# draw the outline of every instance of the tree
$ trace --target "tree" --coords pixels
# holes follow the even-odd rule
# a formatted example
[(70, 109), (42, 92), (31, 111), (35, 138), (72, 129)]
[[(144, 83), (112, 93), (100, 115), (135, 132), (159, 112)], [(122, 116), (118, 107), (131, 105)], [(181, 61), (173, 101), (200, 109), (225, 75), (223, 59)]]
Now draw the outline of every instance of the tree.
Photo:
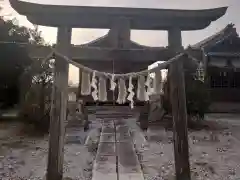
[(31, 78), (31, 86), (26, 94), (26, 99), (30, 92), (33, 91), (38, 94), (36, 98), (38, 98), (36, 100), (39, 107), (40, 114), (44, 114), (45, 110), (45, 108), (49, 106), (50, 102), (51, 89), (53, 80), (53, 71), (54, 61), (52, 60), (48, 60), (44, 61), (40, 59), (38, 59), (30, 66), (29, 70), (25, 72), (25, 75)]
[[(26, 46), (21, 45), (14, 42), (23, 43), (29, 43), (30, 35), (27, 28), (18, 26), (14, 24), (12, 20), (4, 21), (1, 17), (0, 19), (1, 23), (0, 24), (0, 77), (0, 102), (6, 107), (11, 106), (17, 103), (19, 99), (19, 78), (24, 71), (26, 67), (31, 64), (31, 60), (28, 55)], [(11, 41), (13, 43), (7, 43)]]
[(37, 25), (32, 29), (17, 25), (16, 20), (11, 20), (5, 21), (0, 17), (1, 24), (0, 22), (0, 69), (0, 101), (6, 108), (20, 102), (19, 101), (21, 96), (20, 110), (20, 114), (24, 121), (35, 125), (35, 127), (44, 127), (48, 129), (49, 122), (50, 98), (51, 94), (53, 61), (44, 61), (41, 59), (31, 59), (28, 55), (28, 45), (45, 45), (45, 44)]
[[(51, 94), (53, 77), (53, 73), (54, 61), (48, 59), (42, 60), (44, 59), (34, 59), (32, 63), (24, 73), (22, 77), (23, 81), (30, 80), (29, 86), (25, 89), (23, 94), (24, 98), (22, 108), (22, 115), (29, 123), (33, 124), (42, 131), (48, 131), (49, 127), (50, 115), (49, 117), (50, 110)], [(41, 36), (41, 33), (39, 32), (37, 26), (32, 30), (30, 30), (32, 38), (30, 42), (34, 45), (44, 45), (44, 41)]]
[(29, 123), (34, 125), (37, 129), (42, 131), (47, 132), (49, 128), (50, 114), (51, 96), (53, 72), (53, 61), (47, 61), (37, 60), (30, 66), (29, 70), (24, 73), (24, 78), (22, 79), (30, 78), (31, 80), (31, 86), (28, 88), (24, 97), (24, 102), (22, 105), (22, 109), (21, 114), (24, 120), (25, 120)]

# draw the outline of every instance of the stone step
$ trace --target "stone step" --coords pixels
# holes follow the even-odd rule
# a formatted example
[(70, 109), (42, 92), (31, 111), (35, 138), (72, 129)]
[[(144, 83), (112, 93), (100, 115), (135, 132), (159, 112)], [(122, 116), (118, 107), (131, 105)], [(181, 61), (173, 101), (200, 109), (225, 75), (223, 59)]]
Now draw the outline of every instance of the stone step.
[(82, 127), (83, 126), (82, 121), (75, 120), (77, 121), (68, 121), (66, 126), (67, 128), (76, 127)]
[(135, 115), (133, 114), (119, 113), (104, 114), (96, 113), (95, 115), (99, 117), (101, 116), (102, 117), (111, 118), (109, 117), (115, 118), (128, 117), (132, 117)]
[(120, 115), (122, 116), (118, 115), (120, 116), (114, 115), (112, 115), (108, 117), (107, 118), (105, 114), (104, 116), (102, 115), (96, 115), (96, 118), (101, 119), (106, 119), (119, 118), (126, 119), (130, 118), (134, 118), (134, 116), (126, 116)]

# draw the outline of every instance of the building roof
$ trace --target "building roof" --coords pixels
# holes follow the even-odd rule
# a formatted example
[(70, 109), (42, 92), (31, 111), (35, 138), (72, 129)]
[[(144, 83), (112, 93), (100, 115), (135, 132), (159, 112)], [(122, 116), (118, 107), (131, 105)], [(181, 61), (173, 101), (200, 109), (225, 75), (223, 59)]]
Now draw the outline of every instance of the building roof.
[(235, 53), (231, 52), (210, 52), (207, 54), (211, 56), (222, 57), (240, 57), (240, 52), (233, 52)]
[(234, 24), (228, 24), (227, 26), (215, 34), (199, 42), (194, 45), (189, 46), (194, 49), (201, 49), (210, 48), (208, 47), (213, 46), (220, 42), (221, 42), (231, 37), (236, 36), (236, 37), (238, 36), (235, 26), (234, 28)]
[[(87, 43), (78, 45), (73, 45), (76, 47), (84, 48), (85, 47), (112, 47), (112, 45), (108, 43), (111, 41), (111, 37), (109, 35), (110, 30), (111, 32), (111, 28), (108, 33)], [(130, 40), (129, 39), (130, 43), (130, 48), (135, 49), (151, 49), (160, 50), (164, 50), (167, 48), (165, 47), (154, 47), (143, 45), (134, 41)]]

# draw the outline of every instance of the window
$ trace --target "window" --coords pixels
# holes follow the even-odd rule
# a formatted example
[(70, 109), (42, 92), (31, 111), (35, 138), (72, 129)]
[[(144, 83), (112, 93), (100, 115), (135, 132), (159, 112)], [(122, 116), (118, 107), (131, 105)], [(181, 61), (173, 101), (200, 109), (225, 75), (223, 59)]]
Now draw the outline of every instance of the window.
[(228, 71), (221, 71), (217, 73), (217, 72), (211, 74), (210, 82), (211, 86), (211, 88), (240, 88), (240, 72)]

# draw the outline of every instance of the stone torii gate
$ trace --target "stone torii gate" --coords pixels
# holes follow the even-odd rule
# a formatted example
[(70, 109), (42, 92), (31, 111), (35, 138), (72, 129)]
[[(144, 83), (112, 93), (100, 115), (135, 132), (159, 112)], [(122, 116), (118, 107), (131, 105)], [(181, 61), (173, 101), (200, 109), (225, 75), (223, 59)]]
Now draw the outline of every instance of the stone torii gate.
[[(206, 28), (211, 22), (216, 20), (225, 14), (227, 7), (222, 8), (202, 10), (178, 10), (156, 9), (127, 8), (107, 7), (96, 7), (45, 5), (32, 3), (15, 0), (10, 0), (11, 6), (20, 14), (26, 16), (31, 23), (39, 25), (57, 27), (58, 29), (56, 50), (64, 55), (74, 59), (71, 46), (71, 40), (72, 28), (99, 28), (110, 29), (114, 23), (122, 21), (127, 24), (131, 29), (152, 30), (167, 30), (169, 46), (172, 52), (178, 53), (183, 50), (182, 46), (181, 31), (197, 30)], [(68, 81), (68, 64), (61, 58), (57, 56), (55, 68), (55, 83), (52, 104), (50, 130), (49, 151), (47, 173), (47, 180), (61, 180), (63, 175), (63, 157), (64, 137), (65, 131), (64, 122), (66, 118), (67, 95)], [(171, 98), (172, 102), (174, 133), (174, 147), (176, 178), (178, 180), (190, 180), (189, 156), (188, 147), (187, 122), (186, 105), (183, 68), (181, 61), (177, 61), (169, 66), (170, 76)], [(132, 61), (137, 60), (145, 61), (151, 52), (118, 47), (119, 48), (109, 48), (105, 49), (99, 48), (86, 48), (82, 49), (83, 56), (77, 57), (80, 62), (85, 61), (90, 57), (99, 58), (104, 61), (111, 59), (124, 61), (128, 60)]]

